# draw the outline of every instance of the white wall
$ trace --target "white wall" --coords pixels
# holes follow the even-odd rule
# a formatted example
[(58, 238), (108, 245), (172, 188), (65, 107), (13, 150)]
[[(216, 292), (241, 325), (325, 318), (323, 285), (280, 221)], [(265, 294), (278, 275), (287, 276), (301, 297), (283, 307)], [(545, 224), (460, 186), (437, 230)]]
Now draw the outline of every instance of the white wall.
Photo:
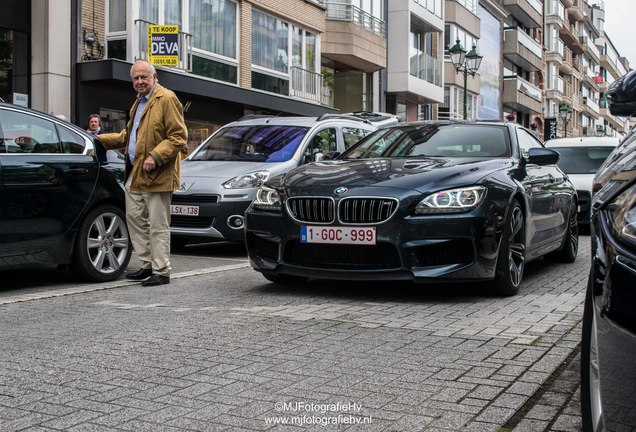
[(31, 107), (48, 113), (61, 114), (70, 119), (71, 105), (71, 0), (32, 0), (32, 15), (31, 19), (32, 27), (32, 66), (31, 89)]

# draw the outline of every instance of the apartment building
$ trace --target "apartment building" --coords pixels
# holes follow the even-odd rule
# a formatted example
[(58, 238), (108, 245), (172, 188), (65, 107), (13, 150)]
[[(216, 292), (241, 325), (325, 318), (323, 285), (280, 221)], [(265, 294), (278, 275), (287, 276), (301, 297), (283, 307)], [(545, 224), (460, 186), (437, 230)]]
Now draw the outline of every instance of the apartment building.
[(388, 47), (386, 77), (386, 86), (384, 92), (386, 111), (395, 113), (407, 121), (431, 119), (437, 118), (437, 105), (443, 101), (444, 92), (443, 87), (444, 72), (443, 67), (444, 52), (443, 41), (444, 24), (443, 13), (443, 0), (386, 0), (387, 7), (388, 35)]
[(387, 33), (385, 0), (329, 0), (324, 3), (326, 10), (326, 27), (321, 42), (323, 86), (323, 103), (344, 112), (385, 110), (379, 95), (380, 76), (387, 64)]
[(545, 0), (545, 31), (546, 89), (544, 103), (545, 120), (556, 126), (551, 128), (555, 137), (604, 135), (611, 136), (622, 136), (629, 127), (626, 120), (611, 115), (605, 102), (604, 93), (611, 82), (629, 70), (626, 60), (620, 58), (604, 28), (604, 2), (599, 0), (588, 1), (578, 0)]
[[(492, 120), (502, 118), (502, 80), (503, 70), (502, 65), (503, 23), (509, 12), (502, 7), (501, 0), (445, 0), (445, 23), (444, 42), (445, 50), (444, 79), (444, 101), (439, 108), (439, 119), (469, 119)], [(464, 75), (452, 64), (449, 53), (449, 48), (455, 45), (458, 41), (464, 50), (470, 50), (474, 47), (482, 57), (480, 66), (475, 74), (466, 74), (466, 95), (464, 95)], [(466, 113), (464, 113), (464, 96), (466, 100)]]
[(544, 76), (542, 67), (543, 47), (543, 4), (538, 0), (503, 0), (502, 4), (509, 14), (504, 23), (503, 40), (503, 102), (504, 118), (512, 119), (527, 127), (542, 127), (542, 103)]

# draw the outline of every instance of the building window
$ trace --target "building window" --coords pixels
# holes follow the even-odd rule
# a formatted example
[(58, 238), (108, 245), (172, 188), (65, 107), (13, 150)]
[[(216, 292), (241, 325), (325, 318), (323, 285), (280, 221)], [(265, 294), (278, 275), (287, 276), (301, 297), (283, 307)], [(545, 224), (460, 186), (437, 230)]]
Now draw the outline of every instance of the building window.
[(470, 50), (473, 44), (477, 45), (477, 39), (473, 36), (460, 27), (453, 24), (446, 24), (445, 27), (444, 38), (445, 50), (445, 54), (449, 55), (448, 51), (457, 41), (459, 38), (460, 43), (466, 50)]
[(109, 0), (108, 17), (108, 29), (110, 33), (117, 32), (121, 32), (126, 31), (126, 16), (127, 10), (126, 6), (127, 0)]
[[(252, 88), (288, 95), (292, 84), (289, 80), (299, 76), (312, 81), (317, 76), (318, 62), (317, 54), (319, 41), (318, 36), (299, 27), (283, 21), (257, 10), (253, 10), (252, 21), (252, 62), (253, 66), (252, 81)], [(320, 88), (312, 89), (310, 93), (319, 95)], [(292, 88), (297, 91), (297, 86)], [(295, 74), (291, 74), (290, 68)], [(295, 81), (298, 85), (301, 81)]]
[(287, 23), (265, 14), (258, 11), (253, 11), (252, 50), (252, 60), (253, 64), (282, 73), (288, 73), (288, 64), (289, 26)]
[(410, 31), (410, 74), (424, 80), (434, 84), (441, 85), (441, 72), (442, 62), (435, 57), (441, 52), (439, 45), (441, 39), (439, 32), (426, 32), (414, 27)]
[(195, 55), (192, 56), (192, 71), (194, 74), (223, 81), (231, 83), (236, 83), (237, 81), (238, 70), (237, 66), (224, 63), (213, 59)]
[(289, 95), (289, 80), (282, 78), (269, 75), (253, 71), (252, 74), (252, 88), (266, 91), (283, 95)]
[(30, 88), (30, 78), (28, 71), (31, 51), (30, 47), (29, 34), (4, 28), (0, 28), (0, 98), (7, 102), (25, 106), (30, 106), (29, 98)]
[(109, 40), (107, 43), (107, 48), (108, 58), (118, 59), (126, 61), (127, 60), (126, 55), (126, 39), (118, 39), (114, 40)]
[(227, 0), (190, 0), (189, 7), (190, 11), (188, 32), (192, 34), (192, 40), (193, 48), (225, 57), (231, 59), (237, 59), (237, 7), (235, 2)]

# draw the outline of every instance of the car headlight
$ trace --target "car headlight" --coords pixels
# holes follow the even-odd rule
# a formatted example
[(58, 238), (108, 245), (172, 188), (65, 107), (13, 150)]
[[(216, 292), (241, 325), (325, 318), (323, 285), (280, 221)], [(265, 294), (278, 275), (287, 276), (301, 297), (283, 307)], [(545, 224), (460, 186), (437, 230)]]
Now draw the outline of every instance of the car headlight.
[(626, 190), (608, 204), (606, 211), (607, 219), (614, 235), (621, 241), (632, 246), (636, 246), (636, 184)]
[(471, 187), (451, 189), (439, 191), (429, 195), (419, 202), (415, 209), (415, 214), (455, 213), (465, 212), (476, 208), (482, 200), (485, 195), (486, 188), (482, 186), (471, 186)]
[(253, 208), (261, 210), (270, 211), (282, 211), (282, 207), (280, 197), (276, 190), (265, 186), (258, 187), (255, 197), (252, 203)]
[(223, 187), (227, 189), (233, 189), (250, 188), (257, 187), (269, 178), (270, 172), (265, 170), (241, 175), (233, 178), (229, 180), (222, 184)]

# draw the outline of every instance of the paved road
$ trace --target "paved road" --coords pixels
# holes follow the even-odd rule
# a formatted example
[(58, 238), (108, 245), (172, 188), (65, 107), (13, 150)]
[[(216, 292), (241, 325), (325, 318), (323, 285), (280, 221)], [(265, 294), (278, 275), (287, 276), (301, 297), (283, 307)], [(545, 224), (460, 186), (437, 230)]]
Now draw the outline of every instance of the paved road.
[[(328, 431), (497, 431), (504, 427), (516, 431), (579, 431), (577, 351), (589, 257), (589, 238), (583, 236), (579, 258), (571, 266), (530, 262), (520, 294), (511, 298), (490, 297), (477, 285), (421, 287), (410, 284), (311, 282), (300, 285), (275, 286), (248, 268), (242, 248), (224, 243), (193, 248), (174, 256), (172, 284), (148, 289), (124, 280), (94, 286), (75, 282), (68, 274), (46, 271), (1, 274), (0, 314), (0, 430), (137, 431), (209, 431), (277, 430)], [(276, 426), (276, 422), (295, 422), (295, 426)]]

